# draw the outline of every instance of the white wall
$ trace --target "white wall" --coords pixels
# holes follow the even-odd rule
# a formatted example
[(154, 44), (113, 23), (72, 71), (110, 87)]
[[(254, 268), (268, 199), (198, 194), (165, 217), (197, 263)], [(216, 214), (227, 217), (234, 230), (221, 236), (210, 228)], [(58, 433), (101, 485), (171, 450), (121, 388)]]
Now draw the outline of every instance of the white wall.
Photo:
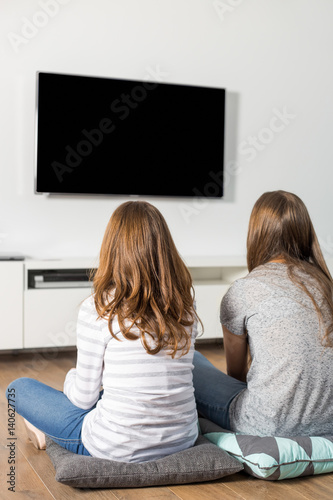
[[(17, 0), (0, 3), (1, 63), (0, 94), (0, 251), (19, 251), (31, 257), (97, 256), (106, 223), (115, 207), (127, 198), (120, 197), (49, 197), (34, 194), (34, 123), (36, 71), (44, 71), (141, 79), (158, 72), (162, 81), (223, 87), (227, 89), (226, 174), (227, 178), (226, 195), (223, 200), (150, 199), (165, 215), (182, 255), (244, 254), (247, 223), (253, 203), (266, 190), (284, 189), (297, 193), (307, 204), (324, 250), (328, 254), (333, 255), (332, 198), (333, 164), (333, 69), (332, 64), (333, 30), (333, 2), (329, 0), (227, 0), (223, 1), (203, 0)], [(29, 31), (27, 20), (43, 26)], [(49, 14), (41, 14), (43, 4), (48, 6)], [(282, 113), (283, 121), (274, 117)], [(255, 139), (257, 147), (249, 145)]]

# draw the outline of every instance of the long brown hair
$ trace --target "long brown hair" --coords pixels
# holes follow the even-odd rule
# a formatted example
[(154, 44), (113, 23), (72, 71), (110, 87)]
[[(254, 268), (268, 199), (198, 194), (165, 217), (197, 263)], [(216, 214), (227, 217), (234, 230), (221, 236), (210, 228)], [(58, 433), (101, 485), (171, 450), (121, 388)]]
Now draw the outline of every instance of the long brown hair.
[[(333, 280), (325, 261), (311, 220), (307, 209), (302, 200), (297, 195), (281, 190), (264, 193), (255, 203), (250, 218), (247, 239), (247, 258), (248, 270), (251, 271), (258, 266), (275, 259), (282, 259), (287, 265), (289, 278), (310, 297), (318, 314), (321, 326), (323, 322), (323, 309), (328, 309), (330, 320), (326, 326), (323, 338), (323, 343), (328, 346), (333, 346)], [(323, 299), (323, 304), (320, 308), (297, 271), (302, 271), (313, 278), (313, 280)]]
[[(194, 292), (191, 275), (178, 253), (165, 219), (156, 207), (145, 201), (130, 201), (122, 204), (114, 211), (106, 228), (100, 252), (99, 266), (94, 276), (94, 297), (96, 309), (99, 317), (108, 319), (109, 329), (112, 336), (117, 338), (112, 329), (112, 322), (116, 315), (123, 336), (130, 341), (140, 338), (148, 354), (155, 354), (166, 347), (173, 358), (179, 350), (182, 355), (188, 352), (191, 344), (191, 335), (187, 327), (191, 327), (198, 318), (194, 309)], [(133, 332), (133, 326), (135, 328), (138, 333)]]

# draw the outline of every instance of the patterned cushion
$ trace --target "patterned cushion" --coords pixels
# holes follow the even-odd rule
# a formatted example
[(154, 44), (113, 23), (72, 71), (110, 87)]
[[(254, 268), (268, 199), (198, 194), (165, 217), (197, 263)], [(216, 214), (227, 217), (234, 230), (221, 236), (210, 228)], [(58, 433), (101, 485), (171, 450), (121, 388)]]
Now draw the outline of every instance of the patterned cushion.
[(279, 480), (297, 477), (333, 472), (333, 436), (315, 437), (300, 436), (296, 437), (263, 437), (240, 434), (228, 431), (205, 419), (199, 419), (201, 433), (209, 440), (243, 463), (245, 472), (259, 478), (271, 480)]

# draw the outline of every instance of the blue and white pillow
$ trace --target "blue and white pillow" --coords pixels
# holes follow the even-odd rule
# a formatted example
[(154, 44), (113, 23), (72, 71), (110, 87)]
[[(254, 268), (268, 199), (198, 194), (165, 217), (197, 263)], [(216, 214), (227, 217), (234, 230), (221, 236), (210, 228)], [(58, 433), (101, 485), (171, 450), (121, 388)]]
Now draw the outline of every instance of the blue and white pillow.
[(221, 428), (206, 419), (199, 419), (201, 433), (210, 441), (240, 461), (244, 466), (244, 470), (251, 475), (261, 479), (274, 480), (279, 480), (304, 476), (333, 472), (333, 436), (317, 437), (263, 437), (247, 435), (231, 432)]

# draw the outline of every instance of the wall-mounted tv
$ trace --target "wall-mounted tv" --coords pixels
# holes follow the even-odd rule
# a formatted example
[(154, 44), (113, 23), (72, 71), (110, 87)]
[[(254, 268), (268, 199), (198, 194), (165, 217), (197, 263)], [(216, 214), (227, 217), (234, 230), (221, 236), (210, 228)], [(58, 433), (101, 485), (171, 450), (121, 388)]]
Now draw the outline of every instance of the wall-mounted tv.
[(224, 124), (225, 120), (225, 89), (220, 88), (156, 82), (37, 72), (36, 160), (35, 193), (62, 194), (144, 195), (187, 197), (201, 196), (215, 198), (223, 197)]

